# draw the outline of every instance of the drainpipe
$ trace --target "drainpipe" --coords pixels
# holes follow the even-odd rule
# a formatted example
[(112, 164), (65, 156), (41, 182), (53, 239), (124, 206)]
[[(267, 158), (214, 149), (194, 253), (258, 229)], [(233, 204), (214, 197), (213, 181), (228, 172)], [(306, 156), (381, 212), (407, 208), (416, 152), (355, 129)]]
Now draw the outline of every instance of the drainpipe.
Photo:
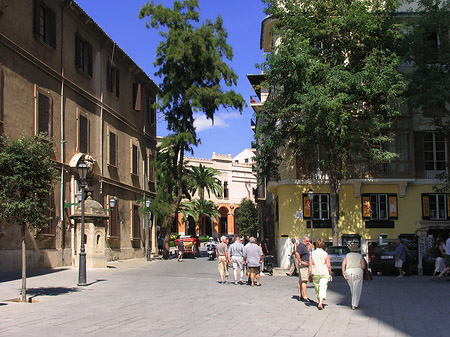
[(65, 163), (65, 148), (64, 141), (65, 137), (64, 128), (65, 111), (64, 98), (64, 88), (65, 84), (64, 73), (64, 57), (63, 59), (64, 51), (64, 37), (63, 39), (64, 31), (64, 12), (65, 6), (63, 5), (61, 9), (61, 38), (60, 45), (61, 51), (60, 55), (61, 73), (60, 105), (60, 152), (61, 160), (60, 189), (60, 213), (61, 247), (62, 252), (61, 257), (61, 266), (65, 265), (64, 261), (65, 239), (65, 222), (64, 211), (65, 213), (64, 204), (65, 196), (64, 191), (65, 169), (64, 165)]

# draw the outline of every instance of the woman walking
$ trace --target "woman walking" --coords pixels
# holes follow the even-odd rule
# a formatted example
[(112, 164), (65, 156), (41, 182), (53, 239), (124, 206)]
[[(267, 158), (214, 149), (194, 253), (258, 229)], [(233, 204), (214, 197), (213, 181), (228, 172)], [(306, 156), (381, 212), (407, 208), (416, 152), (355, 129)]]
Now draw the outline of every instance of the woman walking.
[(310, 254), (309, 267), (309, 274), (312, 275), (313, 281), (318, 302), (318, 309), (323, 311), (324, 305), (324, 301), (326, 297), (327, 286), (330, 279), (331, 273), (331, 266), (329, 257), (327, 253), (323, 250), (325, 243), (323, 239), (319, 238), (316, 242), (316, 249)]
[(356, 244), (352, 244), (350, 247), (351, 252), (347, 254), (342, 263), (342, 273), (348, 284), (350, 288), (352, 298), (351, 302), (352, 310), (354, 310), (358, 307), (360, 300), (362, 288), (363, 280), (363, 272), (366, 267), (366, 263), (364, 259), (360, 253), (360, 247)]
[(290, 255), (290, 268), (288, 272), (285, 274), (288, 276), (293, 276), (296, 272), (297, 274), (299, 269), (298, 265), (298, 261), (295, 255), (296, 249), (297, 251), (298, 245), (296, 239), (291, 239), (292, 247)]
[(438, 276), (445, 268), (445, 245), (442, 238), (438, 237), (436, 241), (436, 257), (434, 273), (433, 274), (431, 280), (434, 281), (437, 275)]

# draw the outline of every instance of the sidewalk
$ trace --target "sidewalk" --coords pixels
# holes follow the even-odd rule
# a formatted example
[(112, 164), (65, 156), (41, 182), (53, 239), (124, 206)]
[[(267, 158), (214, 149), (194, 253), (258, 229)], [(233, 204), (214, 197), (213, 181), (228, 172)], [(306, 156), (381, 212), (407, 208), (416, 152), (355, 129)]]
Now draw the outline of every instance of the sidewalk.
[[(342, 277), (334, 277), (328, 290), (325, 310), (319, 312), (315, 304), (305, 304), (297, 300), (297, 278), (284, 276), (261, 276), (262, 286), (253, 288), (245, 285), (218, 284), (217, 261), (209, 261), (205, 258), (187, 259), (183, 262), (158, 260), (149, 262), (144, 259), (113, 262), (107, 269), (87, 270), (88, 287), (77, 287), (78, 269), (61, 269), (26, 279), (28, 292), (34, 296), (35, 303), (17, 303), (5, 301), (20, 296), (21, 280), (0, 282), (0, 336), (110, 336), (213, 336), (346, 336), (447, 336), (450, 329), (450, 282), (430, 282), (429, 277), (415, 276), (398, 279), (388, 276), (378, 276), (364, 289), (359, 310), (351, 310), (348, 286)], [(314, 299), (314, 289), (309, 285), (307, 294)]]

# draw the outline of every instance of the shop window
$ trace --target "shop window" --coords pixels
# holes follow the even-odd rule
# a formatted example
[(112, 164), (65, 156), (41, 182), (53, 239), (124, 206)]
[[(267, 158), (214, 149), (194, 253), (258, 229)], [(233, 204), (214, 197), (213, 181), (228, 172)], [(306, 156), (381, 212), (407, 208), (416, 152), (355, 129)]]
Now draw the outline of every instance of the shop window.
[(393, 194), (373, 193), (375, 194), (362, 194), (362, 202), (363, 218), (371, 220), (390, 220), (398, 218), (397, 201), (397, 195)]
[(312, 204), (307, 195), (308, 194), (303, 194), (303, 200), (304, 218), (308, 219), (319, 220), (330, 220), (330, 202), (329, 198), (330, 198), (329, 194), (314, 194)]
[(423, 219), (434, 220), (446, 220), (450, 218), (449, 213), (450, 209), (449, 205), (450, 199), (446, 194), (422, 194), (422, 215)]

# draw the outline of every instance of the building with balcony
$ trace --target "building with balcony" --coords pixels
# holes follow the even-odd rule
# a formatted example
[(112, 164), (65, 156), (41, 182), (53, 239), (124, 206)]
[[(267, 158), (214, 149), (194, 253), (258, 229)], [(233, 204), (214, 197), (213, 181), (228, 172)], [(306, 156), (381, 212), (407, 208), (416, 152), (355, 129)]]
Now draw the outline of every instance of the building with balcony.
[[(255, 202), (254, 191), (257, 186), (257, 181), (252, 169), (253, 165), (254, 150), (249, 149), (245, 149), (236, 156), (224, 155), (213, 153), (211, 159), (196, 158), (190, 157), (185, 158), (186, 167), (192, 167), (201, 165), (208, 168), (213, 168), (221, 172), (217, 178), (221, 181), (223, 189), (223, 195), (219, 197), (212, 195), (204, 197), (216, 204), (220, 212), (220, 221), (218, 222), (214, 219), (206, 218), (203, 224), (203, 228), (199, 228), (199, 224), (195, 224), (193, 218), (189, 217), (187, 222), (183, 221), (183, 215), (179, 213), (178, 218), (177, 228), (173, 228), (172, 231), (179, 234), (196, 236), (205, 235), (212, 236), (217, 238), (223, 235), (230, 235), (239, 234), (235, 221), (235, 212), (239, 208), (242, 198), (248, 198)], [(198, 198), (198, 194), (192, 197)]]
[[(442, 235), (446, 229), (450, 229), (450, 198), (448, 194), (435, 192), (433, 186), (442, 186), (442, 181), (437, 178), (440, 173), (448, 173), (449, 165), (449, 139), (437, 132), (433, 119), (426, 111), (404, 107), (392, 127), (393, 141), (388, 144), (388, 150), (397, 154), (398, 158), (387, 164), (371, 165), (362, 163), (352, 168), (358, 178), (343, 180), (339, 191), (338, 212), (339, 241), (343, 245), (355, 240), (360, 242), (363, 253), (367, 254), (370, 245), (381, 240), (393, 240), (400, 236), (412, 238), (412, 245), (418, 247), (419, 270), (421, 266), (421, 257), (437, 235)], [(332, 237), (330, 206), (330, 191), (328, 178), (320, 169), (317, 163), (307, 163), (286, 153), (279, 169), (280, 177), (277, 181), (267, 177), (267, 194), (273, 193), (274, 235), (279, 266), (285, 268), (289, 265), (288, 256), (290, 247), (289, 239), (313, 234), (315, 239), (321, 237), (331, 243)], [(262, 93), (264, 74), (247, 75), (257, 95), (251, 97), (250, 104), (256, 113), (260, 110), (266, 99), (270, 99), (270, 93)], [(281, 42), (270, 34), (270, 28), (276, 23), (270, 16), (262, 21), (261, 40), (260, 48), (265, 52), (271, 52), (274, 45)], [(307, 195), (310, 189), (314, 192), (312, 203)], [(261, 121), (254, 120), (251, 128), (256, 128)], [(411, 14), (405, 10), (405, 16)]]
[[(80, 160), (88, 161), (90, 168), (87, 195), (101, 204), (107, 216), (105, 246), (108, 259), (124, 259), (144, 256), (148, 234), (145, 225), (148, 221), (139, 213), (139, 201), (153, 196), (156, 191), (153, 171), (149, 164), (156, 152), (156, 129), (154, 104), (159, 88), (142, 70), (74, 1), (58, 0), (1, 0), (0, 7), (0, 133), (15, 138), (23, 134), (29, 135), (45, 133), (54, 140), (55, 148), (54, 163), (61, 175), (49, 193), (50, 203), (48, 227), (40, 231), (27, 233), (28, 263), (29, 268), (55, 267), (71, 265), (73, 258), (78, 255), (79, 247), (75, 246), (76, 225), (69, 217), (75, 213), (76, 195), (79, 190), (76, 167)], [(21, 264), (20, 227), (6, 223), (0, 223), (0, 271), (20, 269)], [(108, 200), (115, 197), (117, 203), (115, 209), (109, 209)]]

